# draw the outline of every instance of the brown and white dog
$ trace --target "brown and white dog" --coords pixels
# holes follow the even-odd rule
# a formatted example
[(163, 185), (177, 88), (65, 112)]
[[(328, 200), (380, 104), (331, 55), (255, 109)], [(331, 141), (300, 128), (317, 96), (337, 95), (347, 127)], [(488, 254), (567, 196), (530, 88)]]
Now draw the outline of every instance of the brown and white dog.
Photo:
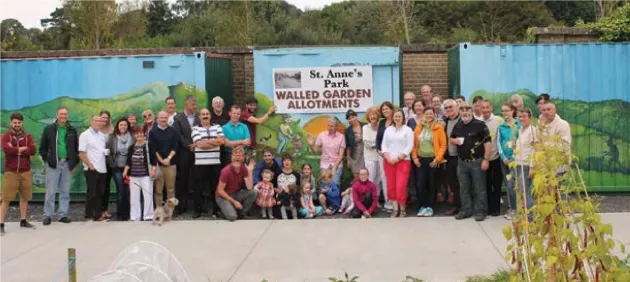
[(174, 198), (169, 198), (163, 206), (160, 206), (155, 209), (154, 217), (152, 223), (154, 225), (156, 224), (156, 220), (159, 226), (161, 226), (165, 220), (168, 221), (173, 218), (172, 217), (174, 209), (178, 204), (179, 203), (178, 199), (173, 197)]

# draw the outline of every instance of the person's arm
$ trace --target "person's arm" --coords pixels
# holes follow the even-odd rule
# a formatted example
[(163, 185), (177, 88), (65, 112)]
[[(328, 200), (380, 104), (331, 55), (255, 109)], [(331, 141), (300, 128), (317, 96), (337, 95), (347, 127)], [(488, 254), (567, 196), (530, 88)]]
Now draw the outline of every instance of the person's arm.
[(340, 196), (340, 190), (337, 184), (333, 182), (329, 189), (328, 190), (326, 194), (327, 198), (339, 198)]
[(311, 150), (313, 153), (317, 153), (321, 150), (322, 142), (320, 137), (321, 135), (322, 134), (318, 135), (316, 140), (313, 145), (311, 142), (313, 141), (309, 142), (307, 142), (311, 148)]
[(570, 125), (566, 122), (565, 122), (559, 127), (559, 131), (558, 133), (560, 136), (562, 140), (563, 144), (563, 149), (566, 153), (570, 154), (571, 152), (571, 147), (572, 141)]
[(445, 154), (447, 149), (446, 136), (445, 131), (440, 128), (437, 132), (438, 146), (436, 150), (436, 154), (435, 159), (439, 165), (440, 162), (441, 164), (444, 159)]
[(248, 118), (247, 121), (254, 124), (260, 124), (264, 123), (275, 110), (275, 105), (272, 105), (267, 112), (262, 117), (258, 118), (254, 117), (253, 115)]
[(409, 156), (414, 146), (413, 133), (410, 128), (403, 126), (403, 130), (406, 132), (405, 135), (405, 146), (402, 153), (401, 153), (399, 157), (401, 160), (404, 159)]
[(3, 151), (4, 151), (6, 156), (17, 156), (19, 152), (19, 150), (18, 148), (13, 146), (10, 142), (10, 135), (8, 134), (4, 134), (1, 139), (2, 145), (1, 144)]
[(221, 180), (220, 180), (218, 185), (217, 186), (217, 194), (222, 198), (229, 202), (233, 205), (235, 206), (240, 203), (235, 200), (225, 191), (226, 183)]
[(79, 157), (87, 166), (90, 170), (94, 170), (95, 168), (94, 166), (87, 156), (86, 151), (87, 153), (87, 149), (88, 137), (86, 133), (82, 134), (81, 135), (79, 139)]
[(502, 162), (507, 158), (505, 155), (502, 147), (503, 147), (504, 138), (501, 133), (501, 127), (500, 125), (497, 131), (497, 146), (500, 159)]
[(35, 155), (36, 151), (36, 147), (33, 139), (31, 135), (30, 134), (26, 134), (27, 143), (26, 150), (25, 149), (22, 153), (22, 155), (28, 156), (32, 156)]
[(48, 163), (46, 159), (48, 155), (48, 143), (47, 132), (47, 128), (48, 127), (44, 128), (41, 138), (39, 150), (39, 153), (41, 157), (44, 161), (44, 163)]
[(247, 189), (250, 190), (253, 188), (253, 172), (254, 168), (253, 164), (251, 164), (246, 166), (247, 171), (247, 175), (245, 178), (245, 184)]
[(381, 120), (378, 125), (377, 127), (377, 131), (376, 142), (377, 151), (383, 151), (382, 148), (382, 144), (384, 137), (385, 125), (386, 121), (385, 120)]
[[(261, 180), (261, 179), (260, 175), (263, 169), (264, 161), (265, 160), (261, 161), (256, 165), (254, 170), (253, 173), (253, 183), (255, 184), (260, 182)], [(274, 186), (275, 188), (277, 184), (273, 184)], [(274, 176), (276, 176), (275, 174)]]
[(311, 209), (311, 205), (313, 205), (313, 201), (309, 201), (312, 203), (305, 203), (304, 198), (305, 197), (300, 197), (300, 202), (302, 207), (306, 209)]
[[(187, 119), (187, 118), (184, 114), (178, 113), (173, 117), (173, 123), (172, 127), (177, 133), (179, 141), (182, 147), (187, 148), (193, 143), (189, 142), (185, 136), (182, 131), (182, 115), (184, 119)], [(188, 122), (187, 120), (185, 121)]]
[(418, 152), (420, 143), (419, 145), (418, 137), (421, 131), (421, 127), (417, 125), (413, 132), (413, 147), (411, 153), (411, 157), (414, 163), (417, 165), (419, 164), (419, 160), (417, 152)]
[[(339, 149), (338, 155), (338, 159), (333, 165), (333, 169), (335, 169), (336, 170), (342, 162), (344, 157), (345, 147), (345, 136), (344, 139), (341, 143), (341, 147)], [(334, 174), (334, 171), (333, 172)]]
[(377, 207), (379, 198), (376, 186), (374, 183), (370, 182), (369, 181), (368, 185), (370, 188), (372, 199), (372, 204), (368, 211), (369, 214), (372, 215)]

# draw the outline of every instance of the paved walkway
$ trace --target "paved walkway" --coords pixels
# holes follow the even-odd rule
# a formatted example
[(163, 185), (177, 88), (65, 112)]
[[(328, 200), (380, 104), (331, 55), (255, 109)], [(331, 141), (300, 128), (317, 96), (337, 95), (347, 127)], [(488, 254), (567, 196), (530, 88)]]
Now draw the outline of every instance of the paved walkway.
[[(77, 222), (67, 225), (56, 223), (46, 228), (39, 223), (36, 230), (19, 229), (17, 223), (7, 223), (7, 234), (0, 239), (1, 263), (0, 277), (3, 282), (18, 281), (67, 281), (67, 276), (63, 269), (66, 262), (67, 248), (76, 248), (79, 281), (84, 281), (106, 270), (118, 253), (131, 243), (142, 240), (153, 241), (166, 247), (180, 260), (192, 281), (250, 281), (257, 282), (266, 279), (270, 281), (326, 281), (329, 276), (340, 277), (344, 272), (360, 276), (359, 281), (402, 281), (409, 275), (428, 281), (463, 281), (467, 276), (491, 274), (500, 268), (509, 267), (502, 259), (506, 243), (500, 231), (508, 222), (502, 218), (492, 218), (480, 223), (470, 220), (459, 221), (445, 217), (423, 218), (354, 220), (348, 219), (283, 221), (253, 220), (232, 223), (224, 221), (183, 221), (171, 222), (161, 227), (153, 226), (148, 223), (116, 222), (105, 223), (89, 222)], [(604, 222), (613, 223), (615, 238), (630, 243), (630, 213), (602, 214)]]

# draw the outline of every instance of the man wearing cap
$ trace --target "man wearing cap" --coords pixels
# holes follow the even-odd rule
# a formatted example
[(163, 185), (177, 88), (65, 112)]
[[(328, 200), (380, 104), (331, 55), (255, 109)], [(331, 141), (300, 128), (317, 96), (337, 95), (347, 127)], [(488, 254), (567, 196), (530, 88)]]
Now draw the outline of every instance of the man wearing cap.
[(277, 106), (273, 105), (268, 109), (266, 114), (259, 118), (254, 117), (257, 107), (257, 99), (253, 96), (248, 96), (246, 99), (246, 106), (245, 110), (241, 114), (241, 121), (246, 124), (248, 128), (250, 133), (251, 147), (255, 149), (256, 141), (256, 125), (264, 123), (268, 119), (271, 114), (275, 112)]

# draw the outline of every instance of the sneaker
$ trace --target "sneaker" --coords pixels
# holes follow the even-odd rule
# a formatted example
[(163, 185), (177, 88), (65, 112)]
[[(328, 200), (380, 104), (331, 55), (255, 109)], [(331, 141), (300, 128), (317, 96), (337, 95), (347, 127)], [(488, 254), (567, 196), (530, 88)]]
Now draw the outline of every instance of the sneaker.
[(456, 220), (461, 220), (466, 219), (471, 217), (471, 215), (469, 214), (458, 213), (455, 217)]
[(43, 225), (45, 225), (46, 226), (51, 224), (52, 220), (50, 217), (46, 217), (43, 221)]
[(27, 228), (35, 228), (35, 226), (25, 220), (21, 220), (23, 221), (20, 221), (20, 227)]
[(306, 218), (311, 219), (315, 216), (311, 213), (309, 213), (306, 217)]
[(422, 207), (418, 210), (417, 215), (419, 217), (424, 217), (426, 214), (427, 209), (423, 207)]
[(59, 222), (64, 223), (71, 223), (71, 220), (67, 217), (61, 217), (63, 218), (59, 219)]
[(476, 214), (475, 217), (475, 221), (479, 221), (477, 222), (483, 221), (485, 220), (486, 216), (482, 214)]
[(432, 217), (434, 214), (434, 212), (432, 208), (427, 208), (426, 207), (424, 216), (427, 217)]
[(393, 205), (390, 203), (388, 202), (384, 204), (384, 209), (389, 211), (393, 211)]

